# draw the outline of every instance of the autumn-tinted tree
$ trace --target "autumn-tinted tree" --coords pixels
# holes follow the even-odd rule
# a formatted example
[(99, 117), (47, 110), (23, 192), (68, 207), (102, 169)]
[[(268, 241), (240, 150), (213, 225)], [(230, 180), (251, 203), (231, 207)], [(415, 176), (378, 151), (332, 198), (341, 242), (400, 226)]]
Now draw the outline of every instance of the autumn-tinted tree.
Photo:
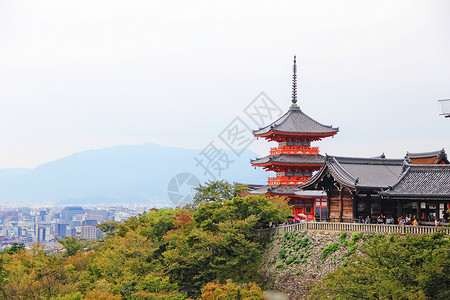
[(88, 255), (80, 253), (81, 256), (74, 256), (63, 260), (60, 256), (50, 254), (44, 250), (42, 245), (37, 244), (27, 251), (20, 251), (17, 253), (3, 257), (3, 269), (2, 273), (6, 274), (1, 283), (1, 291), (3, 295), (3, 299), (49, 299), (72, 294), (77, 293), (81, 287), (80, 284), (80, 278), (89, 260)]
[(226, 284), (210, 283), (206, 284), (202, 289), (202, 293), (200, 299), (203, 300), (229, 299), (252, 300), (259, 300), (263, 299), (262, 291), (260, 287), (254, 283), (242, 284), (237, 284), (232, 282), (232, 280), (227, 280)]

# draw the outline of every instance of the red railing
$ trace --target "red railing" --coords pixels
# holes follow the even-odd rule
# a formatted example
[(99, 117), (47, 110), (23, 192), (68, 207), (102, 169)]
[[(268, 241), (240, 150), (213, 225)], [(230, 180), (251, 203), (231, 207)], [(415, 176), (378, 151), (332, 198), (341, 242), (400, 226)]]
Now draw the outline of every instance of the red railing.
[(314, 155), (319, 154), (319, 147), (296, 146), (295, 146), (281, 146), (277, 147), (273, 147), (269, 150), (271, 155), (284, 154), (297, 154), (310, 155)]
[(278, 176), (276, 177), (269, 177), (268, 180), (268, 184), (271, 185), (299, 185), (305, 183), (309, 180), (310, 177), (302, 176), (289, 176), (291, 177), (285, 176)]

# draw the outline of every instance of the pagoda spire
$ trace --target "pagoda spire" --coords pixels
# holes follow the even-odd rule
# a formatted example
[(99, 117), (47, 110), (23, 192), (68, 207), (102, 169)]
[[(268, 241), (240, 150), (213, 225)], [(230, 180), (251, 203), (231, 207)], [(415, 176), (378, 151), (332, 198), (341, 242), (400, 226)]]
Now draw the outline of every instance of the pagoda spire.
[(296, 61), (296, 57), (294, 54), (293, 76), (292, 79), (292, 103), (291, 108), (294, 109), (298, 109), (297, 102), (297, 68)]

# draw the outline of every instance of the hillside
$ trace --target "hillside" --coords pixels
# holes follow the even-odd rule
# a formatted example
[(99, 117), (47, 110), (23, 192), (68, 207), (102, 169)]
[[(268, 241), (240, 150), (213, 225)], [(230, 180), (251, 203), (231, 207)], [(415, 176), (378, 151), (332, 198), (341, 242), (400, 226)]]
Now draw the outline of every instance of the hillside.
[[(46, 203), (66, 205), (75, 204), (127, 203), (131, 204), (135, 203), (164, 206), (173, 204), (168, 198), (168, 184), (174, 176), (180, 173), (189, 173), (195, 175), (201, 183), (214, 178), (205, 176), (202, 168), (196, 166), (194, 157), (198, 157), (201, 150), (186, 149), (174, 147), (165, 147), (150, 143), (140, 145), (125, 145), (96, 150), (83, 151), (64, 158), (43, 164), (34, 169), (0, 169), (0, 204), (7, 205)], [(264, 183), (268, 177), (263, 170), (252, 168), (249, 163), (249, 159), (257, 156), (253, 151), (245, 150), (239, 158), (231, 151), (223, 150), (233, 162), (216, 178), (243, 183)]]
[[(261, 264), (260, 271), (263, 276), (269, 290), (273, 290), (281, 292), (286, 295), (289, 295), (289, 299), (305, 299), (311, 286), (317, 283), (327, 274), (336, 270), (351, 254), (348, 252), (351, 245), (343, 245), (340, 241), (340, 232), (306, 231), (302, 233), (295, 232), (273, 237), (271, 242), (267, 246), (263, 255), (263, 263)], [(335, 251), (324, 250), (332, 244), (337, 245)], [(351, 237), (344, 236), (341, 241), (351, 242)], [(358, 246), (360, 241), (356, 241), (354, 245)], [(328, 254), (322, 258), (322, 253)]]

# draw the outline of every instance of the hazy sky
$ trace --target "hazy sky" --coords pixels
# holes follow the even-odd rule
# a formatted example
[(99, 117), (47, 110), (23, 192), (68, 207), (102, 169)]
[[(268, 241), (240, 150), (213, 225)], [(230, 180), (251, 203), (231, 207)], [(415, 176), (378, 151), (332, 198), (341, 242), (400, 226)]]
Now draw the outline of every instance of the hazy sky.
[[(290, 104), (292, 57), (297, 54), (299, 77), (299, 103), (304, 112), (322, 123), (341, 127), (338, 135), (319, 144), (323, 153), (338, 155), (371, 157), (385, 152), (388, 157), (403, 157), (406, 151), (417, 152), (445, 149), (450, 153), (450, 119), (442, 117), (438, 99), (450, 98), (450, 1), (334, 1), (111, 1), (0, 1), (0, 167), (32, 167), (80, 151), (117, 145), (153, 142), (158, 144), (202, 149), (228, 126), (260, 92), (264, 92), (285, 112)], [(258, 140), (249, 147), (263, 155), (268, 151), (268, 143)]]

